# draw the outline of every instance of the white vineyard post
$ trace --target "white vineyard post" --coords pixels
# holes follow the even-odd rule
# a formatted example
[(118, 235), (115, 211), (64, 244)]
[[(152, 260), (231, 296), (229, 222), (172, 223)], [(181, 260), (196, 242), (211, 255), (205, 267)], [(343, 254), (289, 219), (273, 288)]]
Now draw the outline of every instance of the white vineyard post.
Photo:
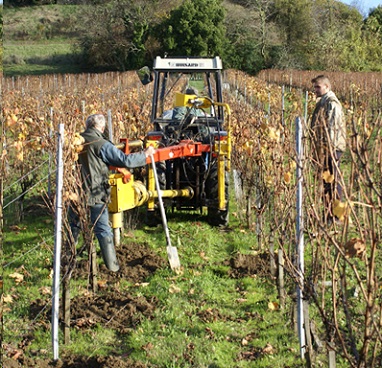
[(55, 243), (54, 247), (53, 278), (53, 288), (52, 293), (53, 297), (52, 304), (52, 340), (54, 361), (58, 360), (59, 347), (58, 336), (59, 304), (59, 291), (61, 260), (62, 224), (62, 200), (63, 178), (63, 155), (64, 129), (64, 124), (59, 124), (57, 158), (56, 190), (56, 204), (55, 227)]
[[(51, 196), (51, 172), (52, 158), (52, 154), (50, 151), (49, 155), (48, 170), (48, 193), (49, 199)], [(53, 107), (50, 107), (50, 123), (49, 134), (49, 138), (53, 137), (52, 136), (53, 118)]]
[(282, 127), (285, 128), (284, 116), (285, 112), (285, 87), (286, 86), (282, 85), (282, 95), (281, 118)]
[(86, 113), (85, 106), (85, 100), (83, 100), (81, 101), (82, 113), (85, 119), (85, 111)]
[(304, 113), (304, 119), (305, 127), (307, 123), (308, 109), (308, 100), (309, 96), (308, 95), (308, 91), (305, 92), (305, 96)]
[(300, 346), (300, 355), (304, 360), (305, 354), (305, 340), (304, 321), (303, 298), (304, 272), (304, 244), (303, 231), (304, 227), (303, 220), (302, 202), (303, 164), (302, 128), (301, 120), (298, 116), (296, 119), (296, 145), (297, 159), (296, 172), (297, 184), (296, 207), (297, 212), (296, 219), (296, 247), (297, 253), (296, 266), (298, 274), (297, 287), (297, 315), (298, 331)]
[(108, 109), (107, 112), (108, 126), (109, 140), (112, 142), (114, 142), (113, 132), (112, 119), (111, 109)]

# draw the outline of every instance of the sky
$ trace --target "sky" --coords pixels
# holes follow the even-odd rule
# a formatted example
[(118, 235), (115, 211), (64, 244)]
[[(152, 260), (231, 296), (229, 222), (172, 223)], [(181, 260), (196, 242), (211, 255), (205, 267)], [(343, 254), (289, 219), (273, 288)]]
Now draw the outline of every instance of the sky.
[(362, 14), (367, 15), (368, 15), (369, 11), (371, 8), (375, 8), (379, 5), (382, 5), (382, 0), (340, 0), (344, 3), (349, 5), (353, 5), (357, 7), (357, 9), (359, 9)]

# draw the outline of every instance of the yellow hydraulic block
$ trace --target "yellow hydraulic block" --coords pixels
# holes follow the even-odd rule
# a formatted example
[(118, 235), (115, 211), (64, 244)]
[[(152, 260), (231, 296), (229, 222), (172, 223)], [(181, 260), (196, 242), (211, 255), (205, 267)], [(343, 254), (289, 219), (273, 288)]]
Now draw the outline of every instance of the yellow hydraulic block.
[(132, 174), (129, 182), (125, 183), (124, 184), (123, 179), (124, 175), (119, 173), (109, 175), (109, 183), (111, 187), (111, 201), (109, 205), (109, 211), (113, 213), (122, 212), (136, 207), (137, 200), (136, 196), (136, 192), (134, 188), (134, 178)]

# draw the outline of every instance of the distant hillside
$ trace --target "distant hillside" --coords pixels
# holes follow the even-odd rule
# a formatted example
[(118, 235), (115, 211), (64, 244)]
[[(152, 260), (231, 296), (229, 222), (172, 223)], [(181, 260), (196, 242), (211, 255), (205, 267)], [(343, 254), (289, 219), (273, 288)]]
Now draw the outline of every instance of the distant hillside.
[(4, 52), (4, 75), (59, 73), (64, 72), (76, 72), (81, 69), (81, 59), (75, 47), (76, 37), (78, 34), (77, 26), (78, 22), (78, 12), (81, 6), (73, 5), (47, 5), (43, 6), (34, 6), (18, 8), (4, 8), (4, 34), (3, 38)]

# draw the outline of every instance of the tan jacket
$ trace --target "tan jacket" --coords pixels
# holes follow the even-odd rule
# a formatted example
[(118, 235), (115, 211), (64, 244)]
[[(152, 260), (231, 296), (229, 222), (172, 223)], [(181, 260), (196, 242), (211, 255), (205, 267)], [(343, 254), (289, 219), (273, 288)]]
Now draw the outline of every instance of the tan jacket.
[(342, 152), (346, 150), (346, 125), (341, 104), (334, 93), (335, 92), (330, 91), (322, 96), (318, 102), (312, 115), (311, 126), (313, 137), (313, 139), (316, 149), (321, 149), (329, 144), (330, 142), (332, 150)]

